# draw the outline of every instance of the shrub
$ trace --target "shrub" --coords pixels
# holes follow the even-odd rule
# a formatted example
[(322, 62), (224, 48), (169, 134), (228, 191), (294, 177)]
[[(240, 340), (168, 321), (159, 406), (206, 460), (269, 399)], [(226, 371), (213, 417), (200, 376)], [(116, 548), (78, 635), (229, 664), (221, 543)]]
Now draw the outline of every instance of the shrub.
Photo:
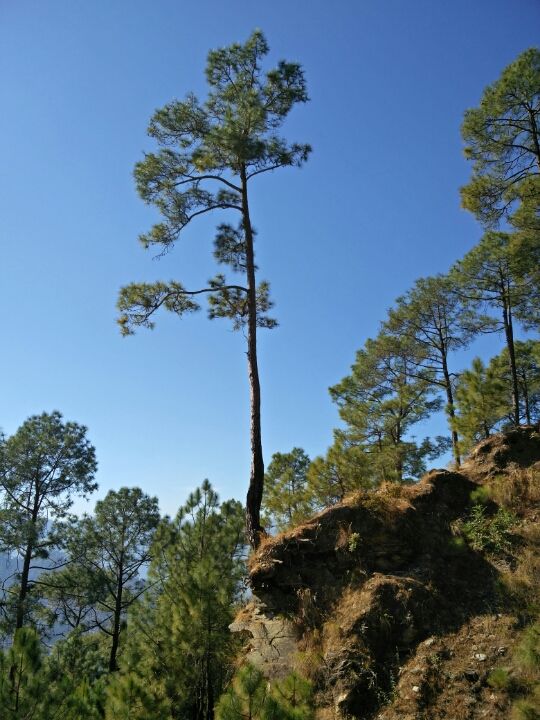
[(517, 521), (515, 515), (502, 507), (492, 516), (487, 515), (485, 505), (477, 504), (472, 507), (468, 518), (461, 526), (462, 533), (470, 546), (475, 550), (488, 552), (496, 554), (505, 554), (511, 550), (513, 543), (511, 531)]

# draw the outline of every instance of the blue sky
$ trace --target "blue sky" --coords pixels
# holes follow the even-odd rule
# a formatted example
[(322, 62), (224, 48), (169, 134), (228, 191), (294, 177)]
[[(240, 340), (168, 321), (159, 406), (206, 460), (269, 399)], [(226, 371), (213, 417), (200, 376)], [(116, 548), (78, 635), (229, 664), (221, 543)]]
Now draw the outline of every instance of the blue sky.
[(358, 0), (331, 4), (317, 0), (289, 2), (146, 0), (0, 0), (0, 135), (2, 166), (0, 177), (0, 308), (3, 343), (0, 355), (0, 425), (9, 435), (31, 414), (58, 409), (69, 419), (86, 424), (98, 454), (100, 493), (124, 485), (137, 485), (160, 496), (162, 510), (172, 514), (192, 489), (207, 476), (223, 497), (244, 497), (249, 470), (248, 393), (244, 340), (221, 321), (207, 322), (204, 312), (181, 321), (163, 315), (154, 330), (122, 340), (115, 325), (117, 289), (130, 281), (176, 278), (193, 287), (215, 274), (211, 252), (214, 218), (194, 223), (174, 251), (159, 261), (139, 246), (136, 238), (158, 218), (135, 194), (132, 166), (152, 144), (145, 132), (154, 109), (192, 90), (204, 96), (204, 68), (208, 49), (244, 40), (256, 26), (264, 31), (271, 47), (270, 64), (281, 58), (303, 63), (312, 101), (292, 112), (283, 133), (290, 139), (313, 144), (313, 156), (303, 170), (287, 169), (259, 179), (252, 189), (252, 216), (257, 229), (260, 276), (271, 281), (280, 328), (261, 334), (260, 351), (265, 456), (300, 445), (312, 456), (325, 451), (338, 418), (326, 389), (347, 374), (356, 350), (375, 332), (389, 305), (419, 277), (444, 271), (479, 239), (481, 231), (474, 218), (460, 209), (458, 188), (470, 177), (458, 131), (465, 108), (476, 105), (484, 88), (524, 49), (539, 42), (540, 6), (536, 0), (453, 0)]

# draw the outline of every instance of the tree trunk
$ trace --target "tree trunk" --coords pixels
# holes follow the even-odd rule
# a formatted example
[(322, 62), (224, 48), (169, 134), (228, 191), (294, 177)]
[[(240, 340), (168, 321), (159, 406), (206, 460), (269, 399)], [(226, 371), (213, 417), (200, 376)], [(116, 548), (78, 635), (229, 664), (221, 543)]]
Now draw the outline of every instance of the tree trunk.
[(507, 292), (506, 283), (503, 286), (503, 320), (505, 335), (509, 356), (509, 366), (511, 375), (513, 415), (514, 424), (517, 428), (520, 423), (519, 396), (519, 388), (517, 374), (514, 343), (512, 315), (509, 294)]
[(120, 557), (120, 564), (115, 602), (114, 619), (113, 624), (112, 641), (109, 660), (109, 672), (114, 672), (118, 670), (117, 657), (121, 627), (122, 602), (123, 586), (123, 564), (124, 554), (122, 550)]
[(455, 415), (455, 411), (452, 387), (450, 375), (448, 370), (446, 354), (442, 353), (442, 366), (446, 392), (447, 398), (447, 409), (450, 420), (450, 425), (452, 437), (452, 443), (453, 453), (457, 468), (460, 467), (461, 461), (459, 447), (459, 440), (457, 431), (453, 428), (453, 422)]
[(250, 424), (251, 464), (250, 479), (246, 502), (246, 528), (248, 540), (254, 549), (258, 547), (263, 531), (260, 522), (260, 509), (263, 495), (264, 477), (264, 467), (261, 432), (260, 387), (257, 358), (257, 303), (253, 235), (249, 212), (246, 171), (242, 166), (241, 175), (242, 197), (242, 218), (246, 248), (246, 269), (248, 293), (248, 316), (247, 335), (248, 349), (247, 354), (250, 391)]
[(26, 548), (21, 576), (21, 583), (17, 603), (15, 631), (22, 628), (24, 624), (24, 614), (26, 599), (28, 591), (29, 572), (33, 547), (33, 543), (29, 541)]
[(16, 615), (16, 621), (15, 630), (21, 629), (24, 624), (25, 605), (28, 593), (29, 575), (31, 563), (35, 542), (35, 527), (37, 522), (40, 500), (39, 491), (36, 487), (36, 493), (34, 497), (34, 501), (31, 518), (31, 522), (33, 537), (28, 539), (24, 556), (22, 572), (21, 573), (21, 583), (17, 602)]
[(403, 458), (401, 452), (401, 423), (398, 419), (396, 427), (396, 431), (395, 446), (398, 454), (395, 469), (397, 477), (397, 481), (402, 484), (403, 478)]
[(531, 418), (529, 396), (529, 392), (527, 380), (523, 372), (522, 383), (522, 393), (524, 402), (525, 420), (527, 425), (531, 425)]

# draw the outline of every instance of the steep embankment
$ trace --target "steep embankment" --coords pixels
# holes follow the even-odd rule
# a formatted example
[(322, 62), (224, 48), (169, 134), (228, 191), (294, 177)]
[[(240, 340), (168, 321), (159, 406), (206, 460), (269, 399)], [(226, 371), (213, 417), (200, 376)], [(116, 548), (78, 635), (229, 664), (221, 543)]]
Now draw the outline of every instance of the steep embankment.
[(271, 680), (295, 670), (313, 679), (318, 718), (378, 718), (382, 720), (507, 718), (532, 697), (535, 673), (519, 664), (517, 648), (538, 611), (538, 580), (540, 569), (540, 533), (537, 526), (540, 491), (540, 434), (530, 427), (488, 439), (477, 447), (459, 473), (435, 469), (414, 486), (386, 486), (375, 492), (359, 494), (322, 512), (301, 526), (265, 542), (251, 560), (250, 579), (254, 600), (238, 617), (232, 630), (247, 633), (246, 659), (260, 667)]

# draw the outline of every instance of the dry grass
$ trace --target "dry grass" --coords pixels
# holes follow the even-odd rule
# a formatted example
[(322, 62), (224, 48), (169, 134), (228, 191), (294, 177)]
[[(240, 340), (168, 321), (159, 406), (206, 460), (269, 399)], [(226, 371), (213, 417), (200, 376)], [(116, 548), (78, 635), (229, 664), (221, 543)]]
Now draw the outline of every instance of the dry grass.
[(522, 468), (514, 464), (504, 475), (498, 475), (487, 484), (491, 497), (497, 504), (511, 509), (516, 512), (522, 512), (540, 503), (540, 464), (536, 464), (529, 468)]
[(322, 637), (322, 633), (320, 629), (311, 629), (306, 631), (297, 644), (298, 650), (293, 659), (293, 664), (294, 670), (311, 681), (315, 680), (320, 669), (324, 662), (324, 654)]
[(339, 717), (338, 712), (335, 708), (327, 706), (322, 708), (317, 708), (315, 712), (315, 720), (338, 720)]

